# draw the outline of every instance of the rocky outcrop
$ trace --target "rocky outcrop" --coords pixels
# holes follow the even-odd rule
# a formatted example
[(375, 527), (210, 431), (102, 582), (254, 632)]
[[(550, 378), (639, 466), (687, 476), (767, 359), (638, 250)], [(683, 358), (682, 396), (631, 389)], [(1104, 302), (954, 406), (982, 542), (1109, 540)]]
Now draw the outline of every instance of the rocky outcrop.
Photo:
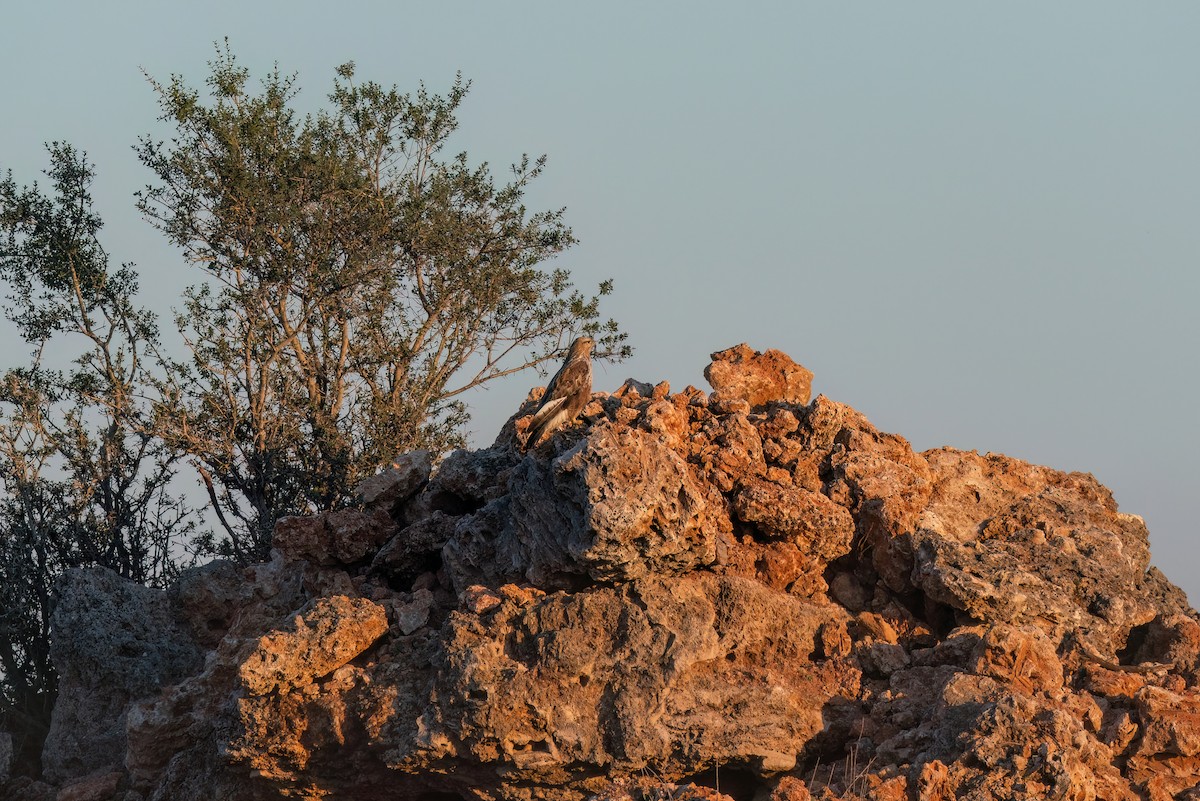
[(117, 768), (123, 760), (126, 744), (126, 720), (131, 703), (195, 673), (202, 664), (202, 646), (190, 636), (166, 593), (123, 580), (111, 571), (96, 568), (69, 571), (62, 584), (52, 623), (54, 633), (51, 656), (59, 676), (59, 691), (42, 757), (45, 778), (54, 783), (64, 782)]
[(776, 350), (761, 354), (741, 346), (717, 354), (706, 372), (715, 393), (630, 382), (612, 395), (595, 394), (578, 423), (526, 453), (517, 444), (532, 398), (487, 450), (450, 453), (435, 469), (426, 453), (405, 456), (362, 488), (363, 508), (280, 521), (272, 562), (244, 567), (221, 562), (187, 573), (165, 593), (129, 587), (95, 570), (72, 575), (55, 649), (65, 689), (61, 720), (72, 722), (47, 744), (53, 781), (126, 799), (408, 798), (547, 799), (923, 799), (1200, 799), (1200, 623), (1181, 592), (1150, 566), (1147, 529), (1090, 476), (947, 448), (916, 454), (901, 436), (880, 432), (856, 410), (810, 392), (811, 374)]

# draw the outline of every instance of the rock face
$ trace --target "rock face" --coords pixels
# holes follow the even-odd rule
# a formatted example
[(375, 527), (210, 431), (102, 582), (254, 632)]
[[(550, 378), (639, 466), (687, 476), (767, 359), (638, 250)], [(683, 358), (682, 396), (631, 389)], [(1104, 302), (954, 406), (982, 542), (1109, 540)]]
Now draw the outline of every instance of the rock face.
[(920, 454), (849, 407), (810, 393), (811, 374), (779, 352), (738, 347), (716, 354), (706, 373), (716, 393), (628, 382), (616, 395), (595, 394), (580, 422), (527, 453), (517, 447), (517, 415), (488, 450), (452, 453), (431, 470), (427, 453), (404, 458), (361, 491), (366, 507), (280, 522), (273, 561), (244, 568), (221, 562), (187, 573), (165, 594), (134, 587), (95, 570), (72, 575), (57, 630), (55, 658), (65, 685), (46, 754), (47, 778), (70, 789), (105, 785), (107, 797), (151, 800), (308, 798), (625, 799), (668, 797), (700, 799), (1143, 799), (1200, 798), (1200, 623), (1181, 592), (1149, 565), (1148, 534), (1092, 477), (946, 447)]
[(166, 593), (123, 580), (111, 571), (96, 568), (69, 571), (62, 584), (53, 619), (52, 658), (59, 675), (59, 693), (42, 755), (45, 778), (54, 782), (78, 779), (99, 770), (115, 768), (122, 762), (126, 744), (125, 724), (130, 703), (195, 673), (202, 664), (202, 648), (184, 628)]
[(11, 733), (0, 730), (0, 782), (7, 781), (10, 777), (10, 773), (13, 754), (13, 743)]

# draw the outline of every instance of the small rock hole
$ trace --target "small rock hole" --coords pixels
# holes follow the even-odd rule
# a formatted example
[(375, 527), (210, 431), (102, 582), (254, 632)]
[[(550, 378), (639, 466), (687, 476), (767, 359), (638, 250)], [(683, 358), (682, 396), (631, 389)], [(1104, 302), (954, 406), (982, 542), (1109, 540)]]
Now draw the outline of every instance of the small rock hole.
[(1146, 623), (1132, 628), (1127, 637), (1125, 646), (1117, 651), (1118, 662), (1123, 665), (1135, 664), (1140, 661), (1139, 653), (1146, 641), (1151, 629), (1152, 623)]

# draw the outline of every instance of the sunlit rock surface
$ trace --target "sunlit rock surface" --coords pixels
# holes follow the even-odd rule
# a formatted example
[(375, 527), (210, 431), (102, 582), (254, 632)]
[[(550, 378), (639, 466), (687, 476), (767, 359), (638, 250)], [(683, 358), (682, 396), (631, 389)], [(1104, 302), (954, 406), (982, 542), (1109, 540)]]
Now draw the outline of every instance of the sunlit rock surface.
[[(47, 780), (88, 798), (189, 799), (644, 799), (1147, 799), (1200, 798), (1200, 624), (1181, 593), (1150, 565), (1147, 529), (1090, 476), (946, 448), (915, 454), (903, 437), (878, 431), (859, 411), (810, 392), (811, 374), (781, 353), (739, 346), (717, 354), (706, 372), (715, 393), (628, 381), (616, 394), (595, 394), (581, 421), (528, 453), (516, 445), (534, 396), (486, 450), (453, 453), (431, 468), (427, 453), (403, 457), (362, 489), (364, 508), (280, 522), (273, 561), (243, 568), (221, 562), (187, 573), (166, 593), (134, 588), (96, 571), (72, 574), (56, 624), (55, 657), (64, 685), (46, 752)], [(53, 789), (27, 783), (8, 788), (13, 798)]]

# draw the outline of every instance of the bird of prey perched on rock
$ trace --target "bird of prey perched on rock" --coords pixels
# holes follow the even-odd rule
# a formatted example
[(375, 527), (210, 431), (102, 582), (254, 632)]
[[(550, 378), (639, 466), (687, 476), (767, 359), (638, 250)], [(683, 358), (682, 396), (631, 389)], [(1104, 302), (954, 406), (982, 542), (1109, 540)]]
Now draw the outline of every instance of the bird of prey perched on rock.
[(528, 447), (535, 447), (543, 439), (559, 428), (574, 421), (591, 398), (592, 374), (590, 355), (595, 341), (590, 337), (582, 336), (572, 342), (565, 362), (549, 383), (538, 407), (532, 417), (526, 442)]

